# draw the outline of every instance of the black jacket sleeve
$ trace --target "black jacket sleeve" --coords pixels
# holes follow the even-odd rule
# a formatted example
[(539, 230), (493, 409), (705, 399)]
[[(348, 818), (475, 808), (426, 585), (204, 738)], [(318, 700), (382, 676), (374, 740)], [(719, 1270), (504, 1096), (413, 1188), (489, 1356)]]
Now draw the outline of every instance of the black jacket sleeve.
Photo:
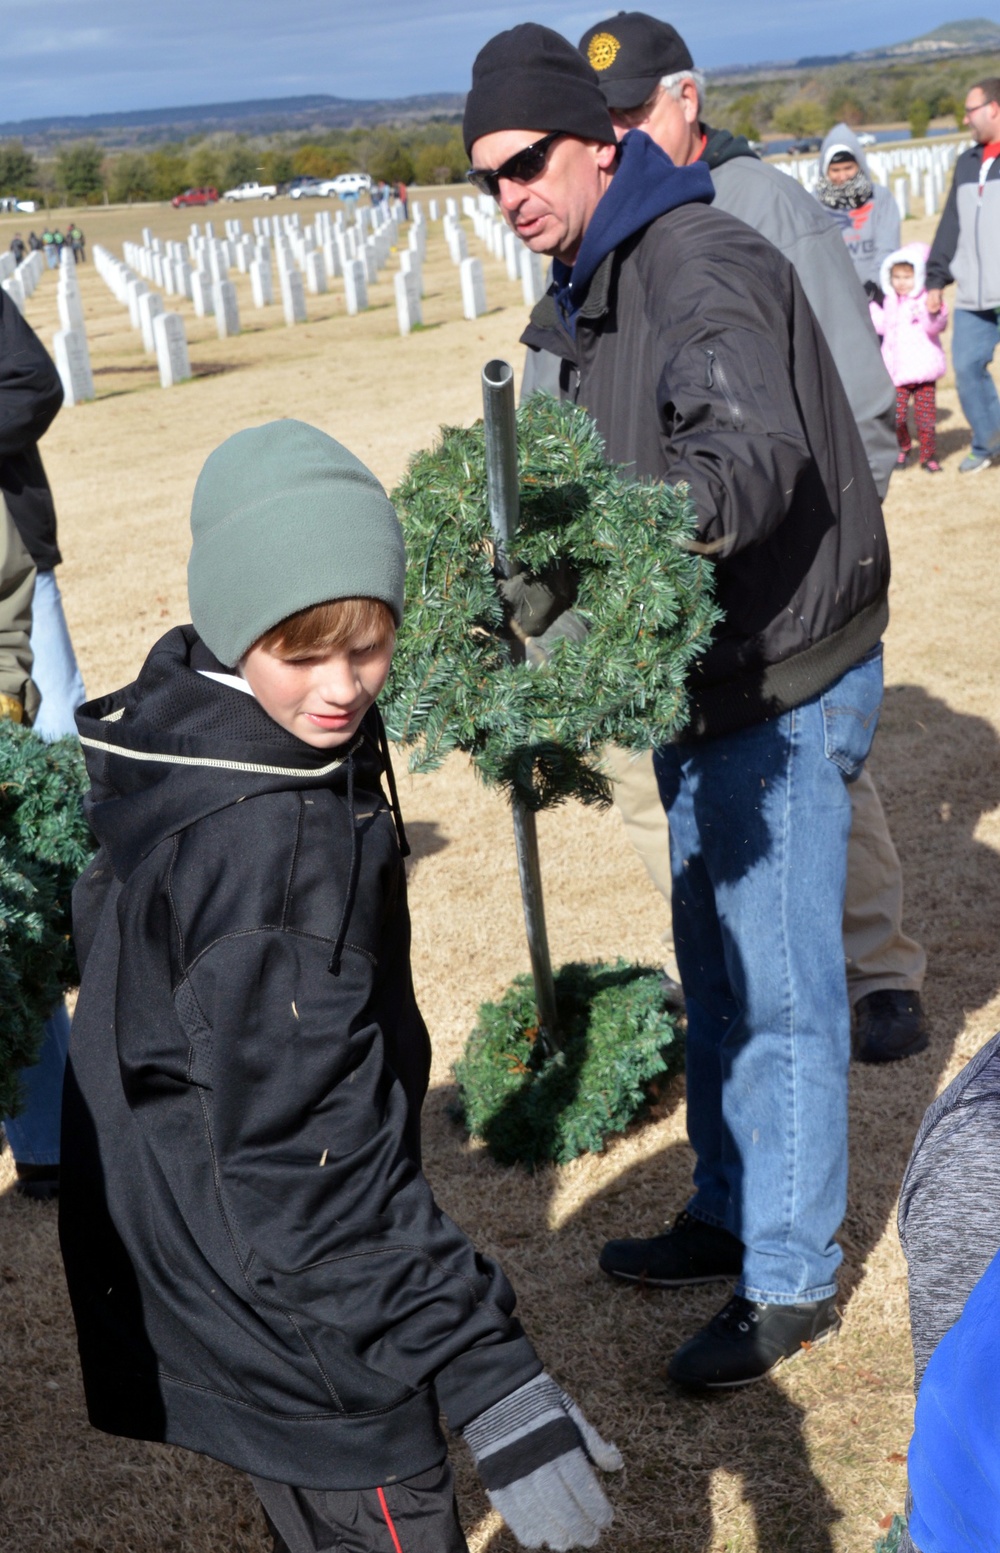
[(54, 363), (43, 345), (10, 298), (0, 290), (0, 458), (23, 452), (28, 444), (37, 443), (50, 426), (63, 402), (63, 389)]
[(0, 288), (0, 486), (16, 526), (36, 566), (41, 570), (52, 569), (61, 559), (56, 540), (56, 514), (37, 443), (50, 426), (63, 402), (63, 386), (49, 354), (10, 298)]
[[(706, 256), (697, 267), (691, 262), (669, 277), (651, 271), (647, 288), (649, 325), (659, 333), (662, 368), (656, 390), (666, 455), (665, 479), (671, 484), (687, 483), (699, 521), (699, 539), (726, 556), (764, 541), (785, 520), (794, 504), (798, 483), (813, 461), (799, 411), (789, 365), (791, 358), (786, 313), (744, 287), (737, 295), (733, 288), (739, 272)], [(706, 267), (720, 270), (704, 285)]]

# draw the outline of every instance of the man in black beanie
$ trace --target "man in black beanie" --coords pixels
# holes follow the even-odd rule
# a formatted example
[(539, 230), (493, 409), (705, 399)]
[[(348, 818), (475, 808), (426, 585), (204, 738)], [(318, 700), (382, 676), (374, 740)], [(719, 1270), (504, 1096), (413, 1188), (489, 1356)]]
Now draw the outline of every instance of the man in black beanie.
[[(776, 246), (793, 265), (833, 355), (862, 438), (878, 493), (884, 498), (898, 453), (895, 431), (895, 389), (886, 370), (864, 292), (840, 229), (814, 196), (772, 164), (759, 159), (745, 139), (705, 123), (702, 103), (704, 81), (683, 38), (670, 23), (636, 11), (621, 12), (591, 26), (579, 40), (579, 52), (594, 68), (618, 136), (635, 127), (649, 135), (678, 167), (701, 162), (709, 168), (715, 193), (714, 206), (747, 223)], [(903, 929), (903, 871), (873, 779), (866, 769), (851, 787), (852, 821), (843, 930), (855, 1060), (878, 1063), (907, 1058), (927, 1048), (928, 1034), (921, 998), (927, 954)], [(614, 752), (609, 757), (616, 783), (616, 801), (628, 833), (657, 887), (670, 899), (666, 826), (650, 762)], [(521, 391), (522, 402), (536, 390), (558, 391), (559, 362), (546, 352), (528, 349)]]
[(862, 768), (878, 719), (889, 566), (881, 509), (856, 424), (821, 332), (790, 263), (746, 225), (710, 207), (712, 180), (703, 162), (678, 167), (640, 130), (625, 134), (616, 155), (596, 73), (570, 44), (545, 28), (526, 25), (492, 39), (475, 62), (464, 122), (473, 183), (496, 199), (509, 223), (532, 250), (553, 255), (552, 286), (533, 313), (525, 341), (562, 359), (562, 393), (591, 411), (612, 459), (640, 478), (686, 485), (697, 517), (697, 539), (712, 557), (723, 624), (688, 680), (689, 721), (680, 739), (655, 753), (660, 794), (670, 822), (674, 937), (687, 1008), (688, 1131), (696, 1157), (693, 1197), (659, 1244), (654, 1276), (646, 1265), (650, 1241), (614, 1243), (616, 1274), (667, 1287), (724, 1279), (736, 1290), (717, 1316), (674, 1354), (667, 1373), (697, 1392), (745, 1385), (837, 1330), (835, 1237), (846, 1205), (849, 1021), (841, 934), (850, 810), (848, 786)]

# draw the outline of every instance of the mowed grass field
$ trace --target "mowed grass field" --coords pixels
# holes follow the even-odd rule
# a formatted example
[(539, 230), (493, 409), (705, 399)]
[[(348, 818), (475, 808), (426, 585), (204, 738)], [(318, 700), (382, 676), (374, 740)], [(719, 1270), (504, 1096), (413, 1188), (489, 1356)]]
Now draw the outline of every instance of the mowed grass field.
[[(941, 476), (910, 469), (895, 477), (885, 508), (894, 564), (885, 710), (871, 763), (907, 875), (907, 925), (930, 952), (925, 999), (934, 1034), (929, 1052), (900, 1066), (852, 1071), (850, 1204), (843, 1230), (843, 1335), (747, 1392), (708, 1403), (683, 1398), (661, 1379), (668, 1354), (721, 1304), (721, 1288), (651, 1295), (613, 1286), (598, 1273), (595, 1255), (608, 1235), (654, 1233), (684, 1203), (690, 1174), (681, 1081), (655, 1116), (596, 1156), (532, 1175), (495, 1166), (449, 1121), (450, 1070), (482, 1002), (528, 967), (508, 810), (455, 757), (437, 774), (399, 782), (410, 837), (415, 982), (434, 1043), (434, 1073), (425, 1115), (426, 1169), (442, 1205), (502, 1262), (519, 1293), (521, 1314), (546, 1363), (625, 1455), (626, 1471), (608, 1483), (617, 1521), (602, 1543), (611, 1553), (865, 1553), (903, 1499), (912, 1406), (905, 1272), (894, 1225), (896, 1192), (926, 1104), (1000, 1024), (1000, 637), (991, 581), (1000, 513), (1000, 469), (970, 477), (956, 473), (969, 436), (949, 376), (939, 394)], [(390, 269), (372, 289), (369, 313), (347, 317), (339, 281), (327, 297), (308, 297), (309, 323), (289, 330), (278, 307), (253, 311), (248, 280), (235, 273), (244, 333), (226, 340), (173, 298), (187, 325), (195, 380), (165, 392), (126, 315), (89, 264), (79, 270), (98, 399), (61, 413), (42, 446), (60, 517), (62, 592), (89, 693), (105, 692), (133, 677), (148, 647), (167, 626), (187, 618), (185, 575), (190, 495), (204, 458), (228, 433), (281, 415), (309, 419), (349, 445), (390, 488), (441, 424), (469, 423), (481, 413), (480, 367), (497, 354), (521, 366), (522, 293), (470, 234), (470, 251), (483, 257), (490, 312), (473, 323), (462, 319), (458, 279), (437, 226), (428, 241), (424, 330), (398, 337)], [(239, 1473), (181, 1451), (99, 1436), (86, 1422), (52, 1208), (14, 1198), (9, 1152), (0, 1161), (0, 1547), (10, 1553), (262, 1553), (268, 1544), (253, 1494)], [(539, 824), (552, 952), (557, 961), (625, 956), (654, 963), (669, 956), (669, 914), (625, 840), (619, 817), (568, 806)], [(203, 213), (144, 207), (76, 212), (88, 238), (116, 251), (146, 224), (160, 237), (182, 237)], [(487, 1507), (460, 1442), (455, 1447), (464, 1524), (474, 1553), (509, 1553), (516, 1545)], [(55, 274), (46, 273), (26, 312), (48, 347), (57, 324)], [(296, 209), (307, 222), (311, 204), (213, 209), (213, 220)], [(933, 221), (907, 221), (905, 237), (930, 237)], [(16, 223), (2, 221), (0, 244), (6, 247)]]

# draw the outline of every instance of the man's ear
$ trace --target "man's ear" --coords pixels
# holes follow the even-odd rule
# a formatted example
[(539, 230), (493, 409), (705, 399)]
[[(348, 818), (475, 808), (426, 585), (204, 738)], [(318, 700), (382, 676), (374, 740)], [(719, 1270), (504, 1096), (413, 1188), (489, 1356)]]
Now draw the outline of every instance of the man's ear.
[(609, 144), (599, 143), (597, 148), (596, 159), (598, 168), (603, 172), (613, 171), (618, 158), (620, 146), (618, 141)]

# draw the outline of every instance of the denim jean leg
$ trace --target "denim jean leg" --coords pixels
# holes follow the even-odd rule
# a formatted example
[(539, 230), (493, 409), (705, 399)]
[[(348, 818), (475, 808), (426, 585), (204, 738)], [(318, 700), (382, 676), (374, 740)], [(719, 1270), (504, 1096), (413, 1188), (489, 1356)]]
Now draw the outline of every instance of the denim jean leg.
[(22, 1070), (19, 1075), (24, 1095), (24, 1106), (17, 1118), (3, 1118), (4, 1131), (16, 1163), (32, 1165), (54, 1165), (60, 1162), (60, 1134), (63, 1079), (70, 1035), (70, 1019), (64, 1001), (60, 1000), (45, 1023), (38, 1063)]
[(78, 667), (63, 610), (60, 591), (53, 570), (38, 571), (33, 600), (31, 637), (30, 642), (34, 658), (32, 674), (41, 696), (41, 704), (34, 725), (35, 732), (46, 742), (76, 733), (74, 713), (86, 698), (82, 678)]
[(972, 455), (981, 458), (1000, 455), (1000, 399), (989, 367), (1000, 339), (1000, 325), (995, 311), (978, 312), (957, 308), (954, 313), (953, 362), (957, 388), (962, 408), (972, 432)]
[(722, 1124), (722, 1051), (728, 1034), (739, 1014), (726, 974), (721, 928), (715, 908), (714, 891), (701, 850), (694, 808), (694, 790), (687, 780), (679, 745), (659, 749), (653, 759), (661, 797), (668, 816), (672, 879), (672, 913), (674, 948), (684, 989), (687, 1025), (685, 1059), (688, 1137), (695, 1155), (694, 1194), (685, 1207), (697, 1218), (740, 1234), (731, 1199), (729, 1163), (726, 1158), (728, 1142)]
[[(706, 1139), (717, 1157), (699, 1161), (696, 1181), (705, 1169), (725, 1176), (729, 1195), (725, 1224), (746, 1246), (740, 1293), (776, 1304), (818, 1299), (834, 1292), (840, 1252), (834, 1238), (846, 1205), (849, 1021), (841, 933), (850, 809), (846, 778), (858, 770), (873, 736), (881, 691), (881, 657), (849, 671), (825, 696), (749, 730), (663, 753), (657, 758), (662, 794), (676, 839), (674, 940), (694, 1031), (696, 1069), (688, 1074), (689, 1134), (697, 1150)], [(696, 1191), (692, 1206), (696, 1215), (715, 1219), (713, 1200)], [(702, 1017), (707, 1001), (715, 1018)]]

